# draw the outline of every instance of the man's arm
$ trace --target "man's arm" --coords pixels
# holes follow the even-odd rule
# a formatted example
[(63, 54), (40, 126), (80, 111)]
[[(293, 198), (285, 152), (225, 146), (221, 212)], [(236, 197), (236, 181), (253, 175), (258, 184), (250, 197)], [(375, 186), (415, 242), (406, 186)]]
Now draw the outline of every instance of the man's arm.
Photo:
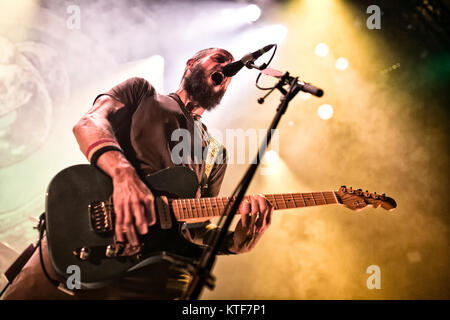
[[(152, 193), (140, 179), (133, 167), (122, 153), (118, 151), (113, 150), (104, 153), (98, 158), (97, 163), (98, 167), (111, 177), (113, 182), (113, 195), (114, 209), (116, 214), (115, 233), (118, 241), (124, 241), (124, 232), (130, 244), (135, 245), (139, 244), (135, 228), (136, 227), (139, 234), (146, 234), (148, 231), (148, 225), (153, 225), (156, 221), (156, 216), (154, 208), (154, 197)], [(124, 107), (124, 104), (107, 95), (102, 95), (95, 101), (94, 105), (78, 122), (74, 127), (73, 131), (81, 150), (89, 160), (92, 155), (93, 145), (97, 142), (103, 139), (107, 139), (116, 140), (109, 118), (119, 110)]]

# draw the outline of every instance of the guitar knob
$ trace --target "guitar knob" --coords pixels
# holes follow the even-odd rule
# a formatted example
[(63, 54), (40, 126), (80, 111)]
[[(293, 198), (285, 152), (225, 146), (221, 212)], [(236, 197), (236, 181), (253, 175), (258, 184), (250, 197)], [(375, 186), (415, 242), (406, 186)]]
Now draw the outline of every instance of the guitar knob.
[(347, 192), (347, 189), (345, 185), (344, 185), (340, 187), (341, 191), (343, 192)]
[(368, 190), (367, 190), (363, 193), (364, 197), (369, 198), (370, 196), (370, 192), (369, 194)]
[(351, 186), (348, 191), (351, 195), (352, 193), (353, 195), (354, 191)]
[(106, 248), (105, 255), (106, 257), (111, 258), (115, 256), (115, 249), (114, 245), (108, 245)]
[(90, 249), (86, 247), (82, 247), (79, 253), (79, 258), (84, 261), (88, 259), (90, 255)]

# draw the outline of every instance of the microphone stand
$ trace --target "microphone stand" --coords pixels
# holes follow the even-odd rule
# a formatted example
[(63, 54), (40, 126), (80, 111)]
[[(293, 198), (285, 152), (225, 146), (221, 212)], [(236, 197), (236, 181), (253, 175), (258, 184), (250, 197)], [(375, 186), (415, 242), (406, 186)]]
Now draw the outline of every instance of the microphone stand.
[[(299, 82), (298, 78), (293, 78), (286, 72), (268, 94), (257, 100), (261, 105), (267, 96), (276, 88), (282, 93), (281, 101), (276, 111), (276, 113), (266, 133), (266, 140), (261, 143), (258, 153), (254, 162), (250, 165), (241, 181), (233, 194), (239, 189), (239, 192), (235, 199), (230, 199), (222, 215), (226, 215), (226, 219), (221, 228), (219, 234), (211, 246), (206, 246), (203, 251), (202, 255), (195, 269), (193, 277), (182, 299), (189, 300), (197, 300), (205, 284), (209, 289), (213, 289), (215, 285), (215, 278), (210, 274), (217, 255), (227, 235), (229, 228), (250, 184), (250, 183), (271, 140), (273, 130), (275, 130), (282, 116), (288, 108), (288, 104), (303, 87), (303, 82)], [(261, 70), (265, 68), (264, 64), (259, 67), (254, 65), (253, 61), (246, 66)], [(289, 87), (287, 90), (282, 87), (289, 83)], [(231, 202), (232, 204), (231, 209), (226, 213)]]

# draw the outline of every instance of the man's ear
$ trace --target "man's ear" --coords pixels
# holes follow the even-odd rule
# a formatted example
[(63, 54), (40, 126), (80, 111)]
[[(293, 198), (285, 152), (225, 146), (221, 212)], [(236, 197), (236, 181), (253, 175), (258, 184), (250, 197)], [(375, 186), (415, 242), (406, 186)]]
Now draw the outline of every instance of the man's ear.
[(190, 68), (194, 65), (195, 61), (194, 59), (189, 59), (186, 64), (186, 68)]

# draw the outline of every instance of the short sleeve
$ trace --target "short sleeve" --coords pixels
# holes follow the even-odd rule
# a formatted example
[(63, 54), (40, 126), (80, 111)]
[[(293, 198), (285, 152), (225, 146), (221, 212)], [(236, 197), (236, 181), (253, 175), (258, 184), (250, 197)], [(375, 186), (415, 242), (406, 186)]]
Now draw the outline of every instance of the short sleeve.
[(100, 94), (95, 98), (94, 103), (100, 96), (104, 95), (108, 95), (117, 100), (121, 102), (125, 105), (131, 107), (135, 109), (141, 101), (143, 97), (154, 94), (154, 89), (151, 85), (146, 79), (137, 77), (132, 78), (128, 79), (110, 89), (110, 90), (104, 93)]

